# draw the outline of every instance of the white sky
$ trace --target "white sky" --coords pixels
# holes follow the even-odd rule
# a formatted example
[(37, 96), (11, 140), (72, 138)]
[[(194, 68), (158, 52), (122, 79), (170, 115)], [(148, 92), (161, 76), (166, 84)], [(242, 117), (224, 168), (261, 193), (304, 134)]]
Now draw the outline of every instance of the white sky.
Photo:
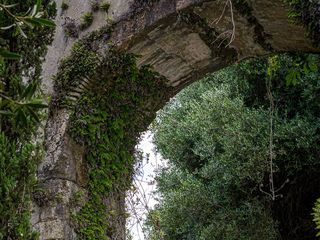
[(127, 199), (127, 205), (128, 211), (131, 215), (127, 221), (127, 226), (134, 240), (146, 240), (142, 231), (143, 221), (145, 220), (148, 209), (152, 209), (157, 202), (154, 195), (152, 192), (156, 189), (156, 185), (154, 179), (157, 171), (161, 166), (165, 166), (165, 162), (160, 155), (154, 150), (155, 146), (152, 142), (153, 135), (149, 130), (142, 135), (141, 141), (138, 146), (143, 152), (144, 159), (141, 167), (140, 168), (141, 173), (135, 176), (134, 185), (137, 189), (135, 193), (128, 192)]

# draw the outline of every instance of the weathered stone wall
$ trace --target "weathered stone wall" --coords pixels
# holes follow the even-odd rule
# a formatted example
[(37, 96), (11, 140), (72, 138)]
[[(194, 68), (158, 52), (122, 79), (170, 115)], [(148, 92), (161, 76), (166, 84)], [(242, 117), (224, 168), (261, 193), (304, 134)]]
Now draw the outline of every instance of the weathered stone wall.
[[(35, 229), (40, 232), (40, 239), (76, 239), (70, 220), (70, 212), (72, 196), (80, 190), (85, 191), (86, 175), (86, 170), (83, 164), (84, 149), (73, 142), (69, 135), (66, 133), (70, 112), (65, 109), (61, 109), (50, 116), (46, 124), (45, 139), (45, 155), (44, 159), (39, 166), (37, 175), (39, 182), (39, 186), (43, 189), (43, 193), (39, 198), (45, 198), (46, 203), (40, 203), (34, 202), (31, 222)], [(111, 6), (108, 14), (100, 11), (94, 14), (94, 20), (92, 25), (84, 31), (80, 32), (78, 37), (68, 37), (65, 32), (65, 27), (68, 22), (73, 21), (77, 24), (80, 24), (82, 16), (86, 13), (91, 11), (91, 7), (92, 1), (81, 1), (75, 0), (65, 1), (69, 6), (66, 11), (62, 11), (60, 7), (63, 1), (57, 0), (58, 12), (55, 21), (57, 26), (53, 42), (49, 47), (45, 61), (43, 65), (43, 89), (46, 95), (50, 96), (54, 95), (53, 84), (53, 77), (58, 71), (59, 62), (70, 53), (72, 45), (81, 38), (91, 32), (99, 29), (107, 24), (107, 17), (117, 22), (128, 11), (130, 1), (124, 0), (110, 0)], [(114, 201), (111, 198), (110, 202)]]
[[(233, 4), (232, 15), (229, 5), (224, 13), (225, 1), (184, 0), (157, 0), (151, 1), (135, 0), (109, 0), (111, 7), (108, 13), (98, 11), (93, 14), (94, 18), (92, 25), (85, 30), (79, 32), (78, 37), (67, 36), (65, 32), (66, 25), (70, 23), (80, 24), (82, 15), (91, 11), (91, 1), (70, 0), (66, 1), (70, 7), (62, 12), (60, 8), (62, 1), (56, 0), (59, 9), (56, 21), (57, 27), (53, 43), (49, 48), (43, 68), (43, 88), (48, 96), (55, 95), (52, 77), (57, 73), (59, 63), (64, 57), (69, 55), (72, 45), (78, 40), (92, 32), (100, 29), (109, 24), (106, 19), (111, 18), (115, 24), (109, 41), (119, 48), (140, 55), (138, 62), (140, 66), (148, 64), (152, 65), (155, 71), (167, 79), (167, 84), (176, 92), (192, 82), (202, 78), (206, 73), (216, 71), (226, 66), (245, 58), (259, 56), (274, 52), (294, 51), (319, 52), (305, 35), (304, 29), (300, 26), (292, 24), (287, 17), (288, 6), (281, 0), (250, 0), (243, 8)], [(34, 212), (31, 221), (35, 229), (39, 230), (41, 240), (58, 239), (77, 239), (70, 218), (70, 210), (72, 203), (72, 196), (80, 190), (86, 191), (87, 172), (86, 165), (83, 159), (85, 148), (75, 143), (66, 132), (71, 111), (64, 109), (59, 109), (51, 113), (47, 122), (45, 137), (45, 158), (39, 166), (38, 173), (39, 184), (42, 190), (36, 195), (33, 208)], [(116, 197), (106, 200), (106, 203), (123, 209), (123, 198)], [(124, 225), (113, 238), (124, 239)], [(152, 108), (151, 116), (157, 109), (165, 104), (165, 97), (163, 102)], [(105, 47), (99, 38), (97, 45), (102, 51)], [(229, 44), (232, 33), (236, 34), (235, 39)], [(118, 205), (115, 199), (122, 199)], [(149, 103), (153, 102), (152, 95)]]

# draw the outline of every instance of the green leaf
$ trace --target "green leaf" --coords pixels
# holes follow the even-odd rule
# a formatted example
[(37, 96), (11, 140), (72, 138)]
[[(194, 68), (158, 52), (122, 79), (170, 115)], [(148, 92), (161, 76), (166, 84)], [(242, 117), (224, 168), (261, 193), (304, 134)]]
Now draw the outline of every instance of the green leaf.
[(0, 110), (0, 115), (13, 115), (13, 113), (9, 111)]
[(16, 124), (19, 125), (20, 123), (26, 125), (27, 123), (27, 119), (25, 114), (21, 108), (20, 107), (17, 111)]
[(37, 0), (36, 7), (36, 12), (39, 12), (41, 7), (41, 0)]
[(24, 21), (22, 22), (27, 25), (31, 28), (33, 28), (35, 26), (41, 26), (41, 24), (35, 20), (37, 18), (31, 17), (25, 17), (20, 20)]
[(31, 85), (30, 83), (24, 91), (22, 95), (22, 98), (28, 99), (32, 99), (31, 98), (34, 94), (37, 88), (37, 85), (35, 83), (31, 83)]
[(55, 27), (56, 26), (54, 22), (51, 20), (46, 19), (42, 18), (32, 18), (32, 21), (38, 24), (39, 25), (51, 27)]
[(9, 51), (5, 49), (1, 48), (0, 49), (0, 56), (6, 59), (19, 60), (21, 56), (19, 54), (12, 52)]
[(32, 108), (28, 107), (27, 108), (27, 109), (32, 119), (36, 121), (35, 122), (39, 123), (40, 121), (40, 120), (37, 113), (34, 112)]
[(309, 68), (311, 72), (316, 72), (318, 69), (318, 67), (316, 63), (314, 62), (309, 62)]
[(294, 69), (289, 69), (287, 75), (285, 77), (286, 85), (288, 86), (292, 85), (296, 85), (298, 82), (299, 77), (300, 79), (300, 73), (298, 72)]
[(48, 106), (47, 104), (43, 103), (42, 99), (36, 99), (32, 100), (32, 101), (25, 104), (25, 105), (36, 108), (47, 108)]

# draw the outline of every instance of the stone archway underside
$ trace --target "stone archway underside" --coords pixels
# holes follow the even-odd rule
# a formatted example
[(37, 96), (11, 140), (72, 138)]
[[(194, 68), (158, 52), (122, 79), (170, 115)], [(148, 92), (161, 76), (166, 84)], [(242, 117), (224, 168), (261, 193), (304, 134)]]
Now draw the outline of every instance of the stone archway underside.
[[(140, 55), (137, 61), (137, 66), (149, 65), (165, 80), (166, 88), (162, 88), (158, 94), (145, 94), (149, 99), (137, 113), (145, 121), (143, 126), (147, 126), (154, 116), (156, 111), (164, 105), (168, 98), (189, 84), (203, 77), (207, 73), (216, 71), (245, 58), (265, 55), (274, 52), (320, 52), (320, 49), (315, 48), (307, 37), (303, 28), (291, 23), (287, 16), (288, 6), (281, 0), (249, 0), (239, 5), (238, 1), (234, 1), (232, 15), (229, 4), (224, 12), (225, 1), (183, 0), (153, 0), (149, 1), (139, 0), (111, 0), (110, 16), (115, 21), (111, 31), (106, 26), (105, 13), (94, 13), (94, 19), (93, 24), (79, 35), (92, 51), (97, 65), (110, 54), (110, 45), (123, 51)], [(38, 170), (39, 185), (43, 190), (40, 194), (46, 201), (35, 201), (33, 208), (34, 212), (31, 221), (36, 230), (40, 230), (40, 239), (46, 240), (53, 239), (76, 239), (74, 227), (70, 220), (70, 202), (74, 194), (81, 189), (86, 189), (86, 166), (84, 158), (86, 147), (77, 143), (72, 139), (67, 131), (72, 110), (62, 106), (51, 109), (45, 132), (45, 157)], [(80, 39), (65, 37), (65, 26), (70, 19), (78, 24), (83, 13), (90, 11), (91, 7), (90, 1), (84, 1), (72, 0), (68, 9), (65, 13), (58, 12), (57, 23), (57, 28), (53, 44), (49, 49), (43, 68), (44, 88), (48, 95), (54, 96), (57, 101), (63, 97), (52, 84), (52, 76), (60, 73), (63, 69), (58, 69), (59, 61), (70, 54), (72, 45)], [(87, 85), (108, 79), (110, 73), (101, 67), (93, 68), (83, 78), (78, 90), (74, 92), (74, 86), (69, 88), (65, 84), (66, 92), (72, 92), (73, 106), (77, 106), (77, 101), (83, 93), (81, 86), (91, 89)], [(106, 204), (116, 209), (123, 209), (123, 195), (115, 195), (106, 199)], [(119, 227), (115, 239), (124, 239), (124, 222), (122, 218)], [(235, 33), (235, 39), (229, 44), (230, 36)], [(138, 135), (143, 129), (136, 129)], [(61, 2), (57, 1), (59, 7)]]

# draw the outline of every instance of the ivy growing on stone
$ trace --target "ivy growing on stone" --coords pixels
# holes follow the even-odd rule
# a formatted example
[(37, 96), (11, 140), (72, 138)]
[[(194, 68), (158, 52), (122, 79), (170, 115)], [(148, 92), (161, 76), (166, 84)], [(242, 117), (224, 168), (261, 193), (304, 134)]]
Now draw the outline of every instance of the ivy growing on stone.
[[(165, 85), (163, 77), (157, 74), (148, 66), (137, 67), (136, 62), (137, 56), (119, 50), (107, 43), (110, 29), (97, 32), (82, 40), (75, 45), (69, 58), (62, 62), (59, 73), (57, 74), (55, 87), (59, 101), (53, 101), (54, 108), (69, 108), (72, 112), (70, 119), (69, 133), (76, 142), (86, 147), (85, 161), (88, 167), (87, 200), (82, 206), (80, 210), (73, 213), (72, 217), (79, 239), (111, 239), (116, 229), (109, 217), (124, 219), (126, 215), (123, 209), (113, 209), (105, 205), (110, 194), (116, 194), (120, 195), (130, 187), (133, 173), (135, 146), (141, 133), (154, 118), (153, 113), (160, 108), (164, 98), (172, 91)], [(97, 52), (98, 44), (106, 44), (106, 52), (102, 54)], [(149, 102), (152, 96), (153, 102)]]

